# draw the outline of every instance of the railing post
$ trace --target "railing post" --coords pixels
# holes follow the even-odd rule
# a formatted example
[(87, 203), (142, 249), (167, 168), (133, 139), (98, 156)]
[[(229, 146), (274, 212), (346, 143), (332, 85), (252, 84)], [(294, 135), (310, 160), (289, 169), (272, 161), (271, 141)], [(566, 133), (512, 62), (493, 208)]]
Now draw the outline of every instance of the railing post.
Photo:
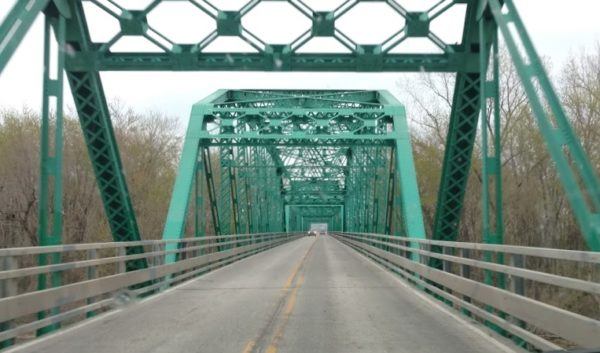
[[(432, 251), (431, 246), (430, 244), (424, 243), (416, 243), (417, 245), (415, 250), (419, 250), (431, 252)], [(419, 259), (421, 259), (420, 263), (425, 264), (429, 262), (430, 256), (428, 255), (420, 255)], [(403, 250), (404, 254), (403, 253), (404, 257), (408, 257), (409, 256), (409, 252), (405, 250)], [(406, 242), (404, 242), (404, 246), (410, 246), (410, 243)]]
[[(520, 295), (525, 295), (525, 280), (521, 277), (509, 275), (509, 290), (514, 293)], [(510, 261), (509, 266), (517, 268), (523, 268), (525, 264), (525, 256), (518, 254), (510, 254)], [(525, 327), (525, 322), (511, 315), (508, 320), (512, 322), (520, 327)], [(517, 345), (521, 345), (525, 342), (519, 337), (514, 336), (512, 339)]]
[[(470, 278), (470, 266), (465, 264), (461, 264), (463, 265), (460, 265), (460, 274), (461, 276), (466, 278)], [(461, 257), (464, 258), (468, 259), (470, 256), (470, 249), (466, 248), (462, 248), (461, 250), (460, 248), (461, 253)]]
[[(524, 279), (518, 276), (510, 275), (510, 289), (513, 293), (521, 295), (525, 295), (525, 288)], [(510, 259), (510, 267), (523, 268), (524, 266), (524, 256), (517, 254), (511, 254)]]
[[(442, 268), (444, 272), (451, 272), (452, 264), (451, 262), (447, 260), (443, 260), (443, 263)], [(442, 253), (445, 255), (451, 255), (451, 253), (452, 249), (447, 246), (443, 246), (442, 249)]]
[[(95, 265), (92, 265), (87, 267), (87, 271), (86, 278), (89, 280), (97, 278), (97, 269)], [(94, 260), (98, 258), (97, 250), (95, 249), (89, 249), (87, 252), (87, 259), (90, 260)], [(91, 317), (95, 316), (96, 312), (94, 311), (89, 311), (86, 313), (86, 317), (90, 318)], [(94, 303), (95, 299), (91, 297), (86, 300), (86, 301), (88, 305)]]
[(117, 262), (117, 266), (116, 271), (118, 274), (121, 273), (125, 273), (126, 271), (126, 263), (125, 259), (122, 258), (126, 256), (126, 250), (125, 246), (120, 246), (117, 251), (117, 255), (119, 258)]
[[(465, 278), (470, 278), (471, 274), (471, 269), (469, 265), (463, 264), (459, 266), (460, 270), (460, 275)], [(461, 256), (462, 258), (466, 258), (466, 259), (470, 258), (470, 249), (466, 248), (462, 248), (461, 250), (460, 248)], [(462, 299), (466, 302), (470, 303), (471, 301), (470, 297), (466, 295), (462, 295)], [(462, 311), (464, 315), (470, 316), (470, 312), (467, 309), (463, 308)]]
[[(13, 296), (18, 294), (18, 287), (17, 280), (13, 278), (0, 281), (0, 294), (1, 298)], [(17, 262), (14, 256), (7, 256), (2, 258), (1, 267), (2, 271), (12, 270), (17, 268)], [(5, 331), (11, 329), (14, 325), (12, 321), (8, 321), (0, 323), (0, 331)], [(5, 348), (10, 346), (14, 344), (14, 339), (12, 338), (4, 341), (0, 342), (0, 348)]]
[(155, 249), (156, 255), (154, 258), (154, 266), (157, 267), (162, 265), (166, 256), (167, 255), (162, 252), (166, 251), (166, 248), (165, 243), (157, 243), (154, 245)]

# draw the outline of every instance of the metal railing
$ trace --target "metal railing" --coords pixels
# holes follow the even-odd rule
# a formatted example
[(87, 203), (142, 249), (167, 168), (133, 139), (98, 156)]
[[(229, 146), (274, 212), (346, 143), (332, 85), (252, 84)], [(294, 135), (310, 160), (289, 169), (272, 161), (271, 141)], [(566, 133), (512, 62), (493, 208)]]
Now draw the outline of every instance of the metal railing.
[[(600, 348), (600, 282), (600, 252), (591, 252), (516, 246), (412, 239), (388, 235), (355, 233), (335, 233), (334, 237), (396, 272), (414, 285), (481, 323), (494, 334), (499, 334), (530, 350), (561, 350), (567, 347)], [(597, 306), (577, 312), (560, 303), (568, 298), (574, 298)], [(442, 261), (442, 269), (437, 269), (427, 265), (432, 258)], [(416, 256), (420, 261), (413, 261)]]
[[(109, 310), (127, 301), (156, 293), (173, 285), (246, 257), (296, 239), (302, 235), (295, 233), (267, 233), (246, 235), (214, 236), (168, 241), (159, 240), (151, 241), (96, 243), (0, 249), (0, 332), (0, 345), (5, 347), (22, 340), (33, 337), (32, 333), (49, 328), (58, 328), (60, 324), (70, 324)], [(133, 271), (126, 271), (128, 261), (145, 259), (148, 267)], [(43, 289), (42, 283), (52, 276), (59, 276), (60, 285)], [(37, 265), (40, 256), (59, 258), (60, 262), (42, 266)], [(143, 247), (144, 253), (127, 255), (127, 249)], [(164, 261), (174, 255), (177, 260), (170, 263)]]

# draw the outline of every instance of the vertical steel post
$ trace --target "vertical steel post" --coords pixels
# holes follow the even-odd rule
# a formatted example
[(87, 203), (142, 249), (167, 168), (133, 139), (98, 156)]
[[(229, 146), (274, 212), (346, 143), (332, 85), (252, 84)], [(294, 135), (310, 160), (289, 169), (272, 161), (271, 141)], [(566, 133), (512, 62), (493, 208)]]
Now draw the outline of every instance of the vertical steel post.
[(230, 147), (226, 149), (227, 151), (227, 159), (228, 163), (227, 167), (227, 171), (229, 178), (229, 185), (230, 189), (229, 192), (232, 214), (232, 223), (233, 227), (232, 234), (238, 234), (240, 228), (238, 196), (237, 191), (237, 180), (235, 170), (233, 164), (235, 163), (234, 152), (234, 147)]
[(211, 214), (215, 236), (222, 234), (220, 224), (220, 216), (218, 211), (217, 196), (214, 182), (211, 156), (209, 147), (203, 146), (201, 148), (201, 152), (204, 163), (204, 168), (207, 185), (207, 189), (209, 198), (209, 202), (211, 210)]
[(194, 218), (195, 222), (194, 227), (194, 235), (196, 238), (205, 236), (205, 216), (204, 207), (203, 184), (202, 176), (204, 172), (204, 165), (202, 155), (201, 153), (198, 153), (197, 159), (197, 163), (195, 173), (195, 207)]
[[(40, 183), (38, 231), (39, 246), (57, 245), (62, 243), (62, 226), (63, 222), (62, 199), (63, 124), (63, 92), (66, 30), (66, 20), (61, 14), (56, 17), (45, 16), (44, 31), (44, 67), (42, 113), (40, 136)], [(61, 263), (60, 254), (41, 254), (38, 259), (39, 266)], [(51, 66), (53, 31), (52, 21), (57, 21), (56, 32), (57, 49), (55, 74)], [(57, 271), (50, 274), (50, 286), (55, 287), (61, 285), (61, 273)], [(59, 323), (38, 329), (37, 334), (42, 335), (60, 327)], [(38, 290), (47, 288), (47, 281), (46, 274), (40, 274), (38, 278)], [(45, 311), (38, 313), (38, 318), (43, 319), (49, 314), (53, 315), (58, 313), (60, 308), (56, 307), (49, 312)], [(54, 127), (52, 127), (51, 108), (52, 100), (56, 101)], [(54, 137), (52, 146), (52, 137)]]
[[(199, 154), (200, 142), (200, 132), (203, 124), (204, 112), (202, 109), (195, 106), (191, 115), (178, 168), (177, 178), (176, 178), (164, 228), (163, 235), (163, 240), (178, 240), (182, 238), (184, 234), (189, 201), (190, 196), (198, 165)], [(174, 263), (177, 259), (177, 255), (173, 253), (166, 254), (165, 263)], [(177, 249), (177, 243), (173, 242), (168, 242), (164, 250), (169, 251)]]
[[(396, 111), (393, 117), (394, 121), (394, 131), (396, 135), (395, 143), (396, 153), (395, 152), (396, 159), (395, 163), (400, 187), (400, 201), (404, 226), (408, 238), (422, 239), (426, 238), (421, 204), (412, 149), (404, 107), (395, 107)], [(412, 261), (420, 262), (419, 254), (412, 252), (411, 257)], [(411, 242), (410, 247), (415, 249), (419, 249), (419, 243)]]
[(385, 229), (384, 234), (391, 235), (393, 219), (395, 190), (395, 150), (393, 147), (390, 152), (389, 168), (387, 186), (386, 210), (385, 221)]
[[(485, 12), (482, 16), (479, 20), (480, 50), (480, 88), (482, 95), (480, 102), (482, 153), (482, 238), (484, 243), (497, 244), (502, 244), (504, 227), (503, 222), (503, 208), (501, 162), (501, 119), (500, 115), (498, 45), (497, 30)], [(495, 277), (492, 271), (484, 270), (485, 283), (503, 288), (505, 284), (504, 276), (500, 273)], [(492, 37), (492, 54), (489, 58), (483, 49), (487, 47), (486, 38)], [(493, 146), (491, 153), (489, 146), (488, 129), (492, 130)], [(492, 122), (488, 113), (488, 101), (492, 102), (493, 120)], [(490, 220), (491, 203), (495, 209), (493, 227)], [(483, 253), (485, 261), (492, 261), (492, 254), (487, 251)], [(494, 182), (494, 197), (490, 197), (490, 181)], [(503, 254), (497, 254), (497, 263), (503, 263)], [(492, 60), (492, 69), (489, 73), (489, 60)], [(486, 31), (492, 31), (493, 35), (487, 36)]]

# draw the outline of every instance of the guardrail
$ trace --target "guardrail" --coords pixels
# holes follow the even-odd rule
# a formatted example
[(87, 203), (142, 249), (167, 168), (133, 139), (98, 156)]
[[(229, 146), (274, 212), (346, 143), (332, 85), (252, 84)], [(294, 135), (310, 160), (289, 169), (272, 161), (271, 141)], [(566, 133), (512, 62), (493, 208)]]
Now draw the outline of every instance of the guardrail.
[[(60, 323), (70, 324), (109, 310), (126, 301), (156, 293), (175, 284), (243, 258), (296, 239), (302, 235), (297, 233), (267, 233), (246, 235), (214, 236), (167, 241), (160, 240), (154, 241), (118, 242), (0, 249), (0, 296), (0, 345), (4, 347), (32, 336), (32, 332), (57, 328)], [(146, 258), (149, 267), (133, 271), (126, 271), (126, 262)], [(60, 279), (60, 286), (39, 290), (41, 283), (53, 277)], [(39, 255), (62, 260), (57, 263), (38, 267)], [(144, 253), (127, 255), (126, 250), (132, 247), (143, 247)], [(164, 258), (177, 256), (177, 262), (166, 263)]]
[[(588, 299), (590, 303), (600, 305), (600, 252), (591, 252), (516, 246), (413, 239), (388, 235), (357, 233), (334, 233), (334, 237), (396, 272), (413, 284), (458, 310), (491, 328), (490, 332), (499, 333), (530, 350), (561, 351), (566, 347), (600, 348), (600, 317), (591, 317), (594, 311), (597, 316), (599, 310), (577, 313), (537, 299), (535, 291), (527, 290), (540, 285), (544, 291), (559, 288), (581, 300)], [(575, 268), (588, 275), (588, 279), (576, 278), (568, 274), (549, 273), (545, 268), (551, 268), (557, 271)], [(439, 259), (444, 266), (441, 270), (426, 265), (431, 258)], [(526, 263), (538, 263), (546, 261), (546, 266), (538, 266), (534, 269), (527, 268)], [(419, 262), (410, 259), (413, 254), (419, 254)]]

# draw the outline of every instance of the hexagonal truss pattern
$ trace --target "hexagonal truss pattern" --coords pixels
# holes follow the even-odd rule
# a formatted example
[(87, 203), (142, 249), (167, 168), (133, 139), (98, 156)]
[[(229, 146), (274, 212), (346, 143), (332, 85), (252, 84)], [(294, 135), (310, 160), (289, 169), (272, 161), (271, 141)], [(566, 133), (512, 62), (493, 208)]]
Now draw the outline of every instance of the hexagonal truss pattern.
[[(293, 70), (412, 71), (420, 70), (459, 71), (464, 69), (461, 57), (472, 49), (462, 45), (460, 37), (453, 43), (444, 42), (431, 28), (431, 23), (459, 4), (464, 5), (466, 0), (442, 0), (421, 11), (408, 11), (401, 0), (369, 1), (346, 0), (330, 11), (317, 11), (300, 0), (271, 1), (251, 0), (236, 10), (225, 10), (207, 0), (152, 0), (143, 8), (127, 9), (127, 3), (108, 0), (83, 0), (88, 5), (92, 5), (119, 24), (119, 31), (105, 42), (91, 43), (95, 55), (86, 55), (75, 50), (66, 63), (67, 68), (79, 70), (91, 66), (99, 70), (225, 70), (229, 69), (283, 71)], [(372, 13), (382, 25), (385, 18), (391, 29), (378, 38), (367, 35), (367, 39), (361, 39), (363, 32), (376, 31), (380, 26), (362, 26), (364, 11), (376, 7), (379, 11)], [(344, 53), (330, 52), (325, 59), (302, 51), (314, 39), (330, 38), (329, 46), (344, 48)], [(419, 38), (430, 43), (434, 51), (417, 54), (404, 53), (401, 48), (413, 38)], [(283, 43), (270, 40), (268, 35), (255, 29), (247, 22), (251, 18), (268, 30), (275, 29), (288, 39)], [(199, 19), (186, 24), (174, 21), (171, 28), (156, 19), (162, 12), (173, 17)], [(188, 33), (209, 33), (199, 40), (182, 42), (176, 39), (174, 33), (183, 29)], [(219, 50), (219, 39), (236, 37), (244, 46)], [(133, 47), (128, 51), (126, 45), (115, 46), (122, 40), (136, 38), (146, 42), (147, 49)], [(177, 3), (190, 9), (179, 16), (166, 9)], [(269, 14), (261, 9), (267, 5), (279, 4), (287, 10)], [(78, 3), (76, 10), (78, 17), (86, 24), (86, 14)], [(102, 30), (86, 25), (86, 30), (91, 32)], [(462, 12), (475, 11), (464, 6), (460, 6)], [(318, 51), (327, 52), (332, 49), (320, 46)], [(353, 34), (359, 25), (362, 32)], [(301, 23), (296, 27), (290, 23)]]

